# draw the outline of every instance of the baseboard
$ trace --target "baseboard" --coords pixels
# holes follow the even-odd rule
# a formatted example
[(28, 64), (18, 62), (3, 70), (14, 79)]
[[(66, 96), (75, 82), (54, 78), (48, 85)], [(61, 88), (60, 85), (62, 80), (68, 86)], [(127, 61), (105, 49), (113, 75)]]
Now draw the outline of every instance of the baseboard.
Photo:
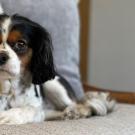
[(122, 103), (126, 103), (135, 104), (135, 92), (124, 92), (118, 91), (114, 90), (116, 91), (112, 90), (108, 90), (100, 88), (93, 86), (91, 86), (85, 83), (86, 84), (83, 84), (84, 89), (86, 92), (89, 91), (98, 91), (105, 92), (109, 92), (112, 98), (113, 98), (118, 102)]

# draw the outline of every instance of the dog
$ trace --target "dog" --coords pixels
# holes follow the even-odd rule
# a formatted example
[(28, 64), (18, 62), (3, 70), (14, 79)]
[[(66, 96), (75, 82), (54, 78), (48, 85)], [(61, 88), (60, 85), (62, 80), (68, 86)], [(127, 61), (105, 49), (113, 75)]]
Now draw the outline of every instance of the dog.
[(62, 120), (71, 119), (86, 118), (95, 115), (103, 116), (114, 109), (115, 101), (108, 99), (109, 95), (105, 93), (94, 93), (90, 92), (85, 95), (83, 99), (78, 103), (75, 97), (72, 88), (66, 80), (61, 76), (57, 74), (53, 61), (52, 49), (52, 45), (51, 38), (47, 30), (35, 22), (24, 17), (16, 14), (11, 16), (5, 14), (1, 7), (0, 12), (1, 12), (0, 17), (0, 124), (23, 124), (37, 122), (42, 122), (46, 120)]

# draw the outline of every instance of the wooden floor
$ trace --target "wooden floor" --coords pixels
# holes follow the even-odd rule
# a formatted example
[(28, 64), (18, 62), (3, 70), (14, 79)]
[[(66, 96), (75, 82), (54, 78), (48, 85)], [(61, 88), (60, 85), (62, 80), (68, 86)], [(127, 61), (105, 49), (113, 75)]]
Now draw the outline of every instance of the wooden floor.
[(104, 89), (98, 88), (85, 84), (83, 86), (86, 92), (89, 91), (95, 91), (108, 92), (109, 91), (110, 94), (112, 98), (113, 98), (118, 102), (122, 103), (126, 103), (135, 104), (135, 92), (121, 92), (110, 90), (106, 90)]

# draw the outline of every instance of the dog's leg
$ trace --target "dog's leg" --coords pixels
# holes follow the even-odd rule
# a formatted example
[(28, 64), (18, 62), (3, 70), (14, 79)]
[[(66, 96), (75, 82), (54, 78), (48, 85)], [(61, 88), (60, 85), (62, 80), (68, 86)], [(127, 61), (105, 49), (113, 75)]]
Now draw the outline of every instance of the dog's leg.
[(45, 117), (45, 113), (42, 109), (33, 107), (31, 106), (25, 106), (27, 107), (16, 108), (8, 109), (10, 110), (0, 112), (0, 124), (23, 124), (35, 122), (39, 122), (44, 121)]
[(56, 107), (56, 109), (59, 109), (63, 111), (63, 113), (55, 113), (54, 111), (54, 114), (58, 114), (62, 115), (63, 118), (61, 119), (76, 119), (85, 117), (89, 117), (92, 115), (98, 115), (102, 116), (106, 115), (109, 111), (113, 110), (115, 103), (115, 101), (108, 98), (110, 96), (106, 93), (93, 93), (91, 92), (87, 93), (85, 97), (83, 102), (79, 103), (74, 102), (68, 95), (66, 91), (62, 86), (57, 80), (53, 80), (49, 81), (44, 85), (45, 89), (45, 93), (46, 95), (50, 100)]
[(72, 119), (76, 119), (90, 117), (91, 115), (91, 111), (90, 107), (84, 106), (86, 105), (78, 104), (73, 104), (75, 105), (71, 105), (67, 107), (62, 111), (52, 110), (46, 110), (45, 113), (45, 120), (63, 120)]
[(53, 80), (48, 81), (43, 85), (44, 89), (45, 95), (49, 100), (50, 101), (54, 104), (52, 105), (55, 105), (56, 109), (60, 110), (64, 110), (66, 107), (71, 105), (74, 104), (73, 100), (69, 97), (65, 88), (55, 79)]
[(48, 121), (53, 120), (62, 120), (64, 115), (64, 112), (63, 111), (51, 110), (45, 110), (45, 120), (50, 120)]
[(44, 84), (45, 92), (46, 97), (55, 105), (56, 109), (61, 110), (61, 112), (55, 111), (51, 111), (46, 114), (46, 118), (47, 120), (66, 119), (76, 119), (84, 117), (88, 117), (91, 116), (91, 108), (86, 106), (87, 105), (82, 104), (78, 104), (69, 97), (66, 90), (65, 89), (57, 80), (52, 80), (48, 81), (48, 82)]
[(104, 116), (105, 115), (109, 112), (113, 111), (113, 110), (115, 106), (115, 100), (111, 100), (109, 96), (109, 93), (99, 92), (88, 92), (84, 98), (84, 101), (83, 99), (81, 103), (80, 101), (80, 103), (69, 106), (64, 110), (65, 114), (64, 112), (64, 118), (67, 119), (71, 119), (86, 118), (91, 116), (92, 115)]

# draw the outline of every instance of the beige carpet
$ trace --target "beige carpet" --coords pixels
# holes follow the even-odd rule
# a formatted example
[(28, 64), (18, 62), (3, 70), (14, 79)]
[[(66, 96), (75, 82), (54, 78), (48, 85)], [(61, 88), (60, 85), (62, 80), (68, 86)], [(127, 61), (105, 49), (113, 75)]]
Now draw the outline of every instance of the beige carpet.
[(9, 126), (1, 125), (0, 128), (0, 135), (135, 135), (135, 106), (133, 105), (128, 105), (124, 104), (126, 105), (118, 105), (116, 110), (112, 113), (104, 117), (92, 117), (88, 119), (73, 120), (67, 121), (60, 121), (46, 122), (38, 124), (32, 124), (17, 126)]

